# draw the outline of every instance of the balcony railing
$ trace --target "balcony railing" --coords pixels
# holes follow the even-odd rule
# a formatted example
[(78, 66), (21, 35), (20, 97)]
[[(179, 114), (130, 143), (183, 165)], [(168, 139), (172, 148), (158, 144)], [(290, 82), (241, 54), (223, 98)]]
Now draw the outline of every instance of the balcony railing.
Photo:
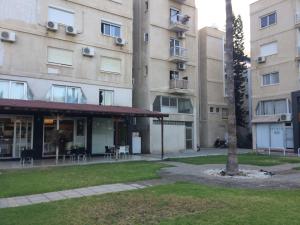
[(175, 47), (171, 47), (170, 50), (170, 56), (171, 58), (169, 59), (173, 62), (186, 62), (187, 60), (187, 49), (183, 48), (179, 46)]
[(190, 16), (187, 15), (177, 14), (170, 17), (170, 30), (177, 32), (185, 32), (189, 30), (189, 26)]
[(170, 89), (188, 89), (188, 80), (180, 79), (172, 79), (174, 80), (170, 80)]

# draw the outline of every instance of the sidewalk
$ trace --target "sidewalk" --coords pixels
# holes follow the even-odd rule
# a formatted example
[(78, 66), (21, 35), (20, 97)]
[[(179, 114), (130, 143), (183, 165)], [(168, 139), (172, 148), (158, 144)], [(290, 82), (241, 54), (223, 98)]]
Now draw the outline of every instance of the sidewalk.
[(91, 196), (120, 192), (133, 190), (142, 189), (149, 187), (160, 185), (171, 183), (171, 181), (164, 179), (158, 179), (156, 180), (149, 180), (131, 183), (126, 183), (128, 184), (123, 183), (104, 185), (73, 189), (69, 190), (30, 195), (16, 197), (4, 198), (0, 198), (0, 208), (9, 208), (44, 203), (62, 200), (76, 198)]

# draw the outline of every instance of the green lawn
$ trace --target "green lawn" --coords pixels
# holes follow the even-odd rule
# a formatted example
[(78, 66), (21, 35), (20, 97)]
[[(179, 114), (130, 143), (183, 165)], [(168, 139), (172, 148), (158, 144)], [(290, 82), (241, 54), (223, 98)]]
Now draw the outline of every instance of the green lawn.
[(63, 190), (82, 187), (113, 183), (124, 182), (158, 178), (157, 171), (166, 165), (158, 163), (146, 162), (130, 162), (126, 163), (115, 163), (91, 165), (60, 167), (54, 167), (34, 169), (14, 170), (0, 170), (0, 197), (6, 197), (26, 195)]
[[(262, 166), (273, 166), (288, 163), (300, 163), (300, 158), (282, 157), (276, 156), (258, 155), (250, 153), (248, 154), (242, 154), (238, 156), (240, 165), (241, 164), (253, 165)], [(171, 161), (181, 162), (186, 163), (198, 165), (211, 164), (225, 164), (227, 160), (227, 156), (206, 156), (204, 157), (200, 157), (182, 158), (178, 158), (168, 159)]]
[(280, 191), (268, 190), (263, 191), (259, 190), (250, 190), (219, 188), (186, 183), (178, 183), (171, 185), (159, 186), (143, 190), (134, 191), (104, 195), (95, 197), (82, 198), (9, 209), (0, 209), (0, 216), (1, 225), (42, 225), (107, 225), (150, 225), (154, 224), (171, 225), (195, 225), (199, 224), (204, 225), (299, 225), (300, 217), (299, 209), (300, 205), (300, 190), (291, 191), (289, 190)]

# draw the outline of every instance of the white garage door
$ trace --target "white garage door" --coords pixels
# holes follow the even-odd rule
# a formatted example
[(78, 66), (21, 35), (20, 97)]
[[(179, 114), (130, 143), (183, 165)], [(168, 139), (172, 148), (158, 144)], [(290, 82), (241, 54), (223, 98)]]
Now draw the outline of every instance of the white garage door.
[(285, 146), (285, 129), (283, 124), (258, 124), (256, 129), (257, 137), (257, 148), (270, 148), (268, 147), (275, 148), (284, 148)]
[(258, 124), (256, 129), (257, 141), (257, 148), (269, 148), (270, 144), (270, 129), (269, 124)]
[(284, 148), (284, 140), (285, 134), (283, 124), (272, 124), (271, 126), (270, 124), (271, 138), (271, 148)]

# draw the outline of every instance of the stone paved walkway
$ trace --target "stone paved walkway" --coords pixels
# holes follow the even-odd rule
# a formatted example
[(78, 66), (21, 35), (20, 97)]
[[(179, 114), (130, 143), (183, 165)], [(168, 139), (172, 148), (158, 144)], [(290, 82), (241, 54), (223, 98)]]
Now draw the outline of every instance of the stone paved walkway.
[(39, 194), (30, 195), (26, 196), (15, 197), (5, 198), (0, 198), (0, 208), (9, 208), (30, 205), (55, 201), (68, 199), (99, 195), (110, 193), (113, 193), (133, 190), (142, 189), (149, 187), (166, 184), (171, 183), (169, 180), (163, 179), (159, 179), (155, 180), (150, 180), (131, 183), (123, 183), (104, 185), (73, 189), (69, 190)]

